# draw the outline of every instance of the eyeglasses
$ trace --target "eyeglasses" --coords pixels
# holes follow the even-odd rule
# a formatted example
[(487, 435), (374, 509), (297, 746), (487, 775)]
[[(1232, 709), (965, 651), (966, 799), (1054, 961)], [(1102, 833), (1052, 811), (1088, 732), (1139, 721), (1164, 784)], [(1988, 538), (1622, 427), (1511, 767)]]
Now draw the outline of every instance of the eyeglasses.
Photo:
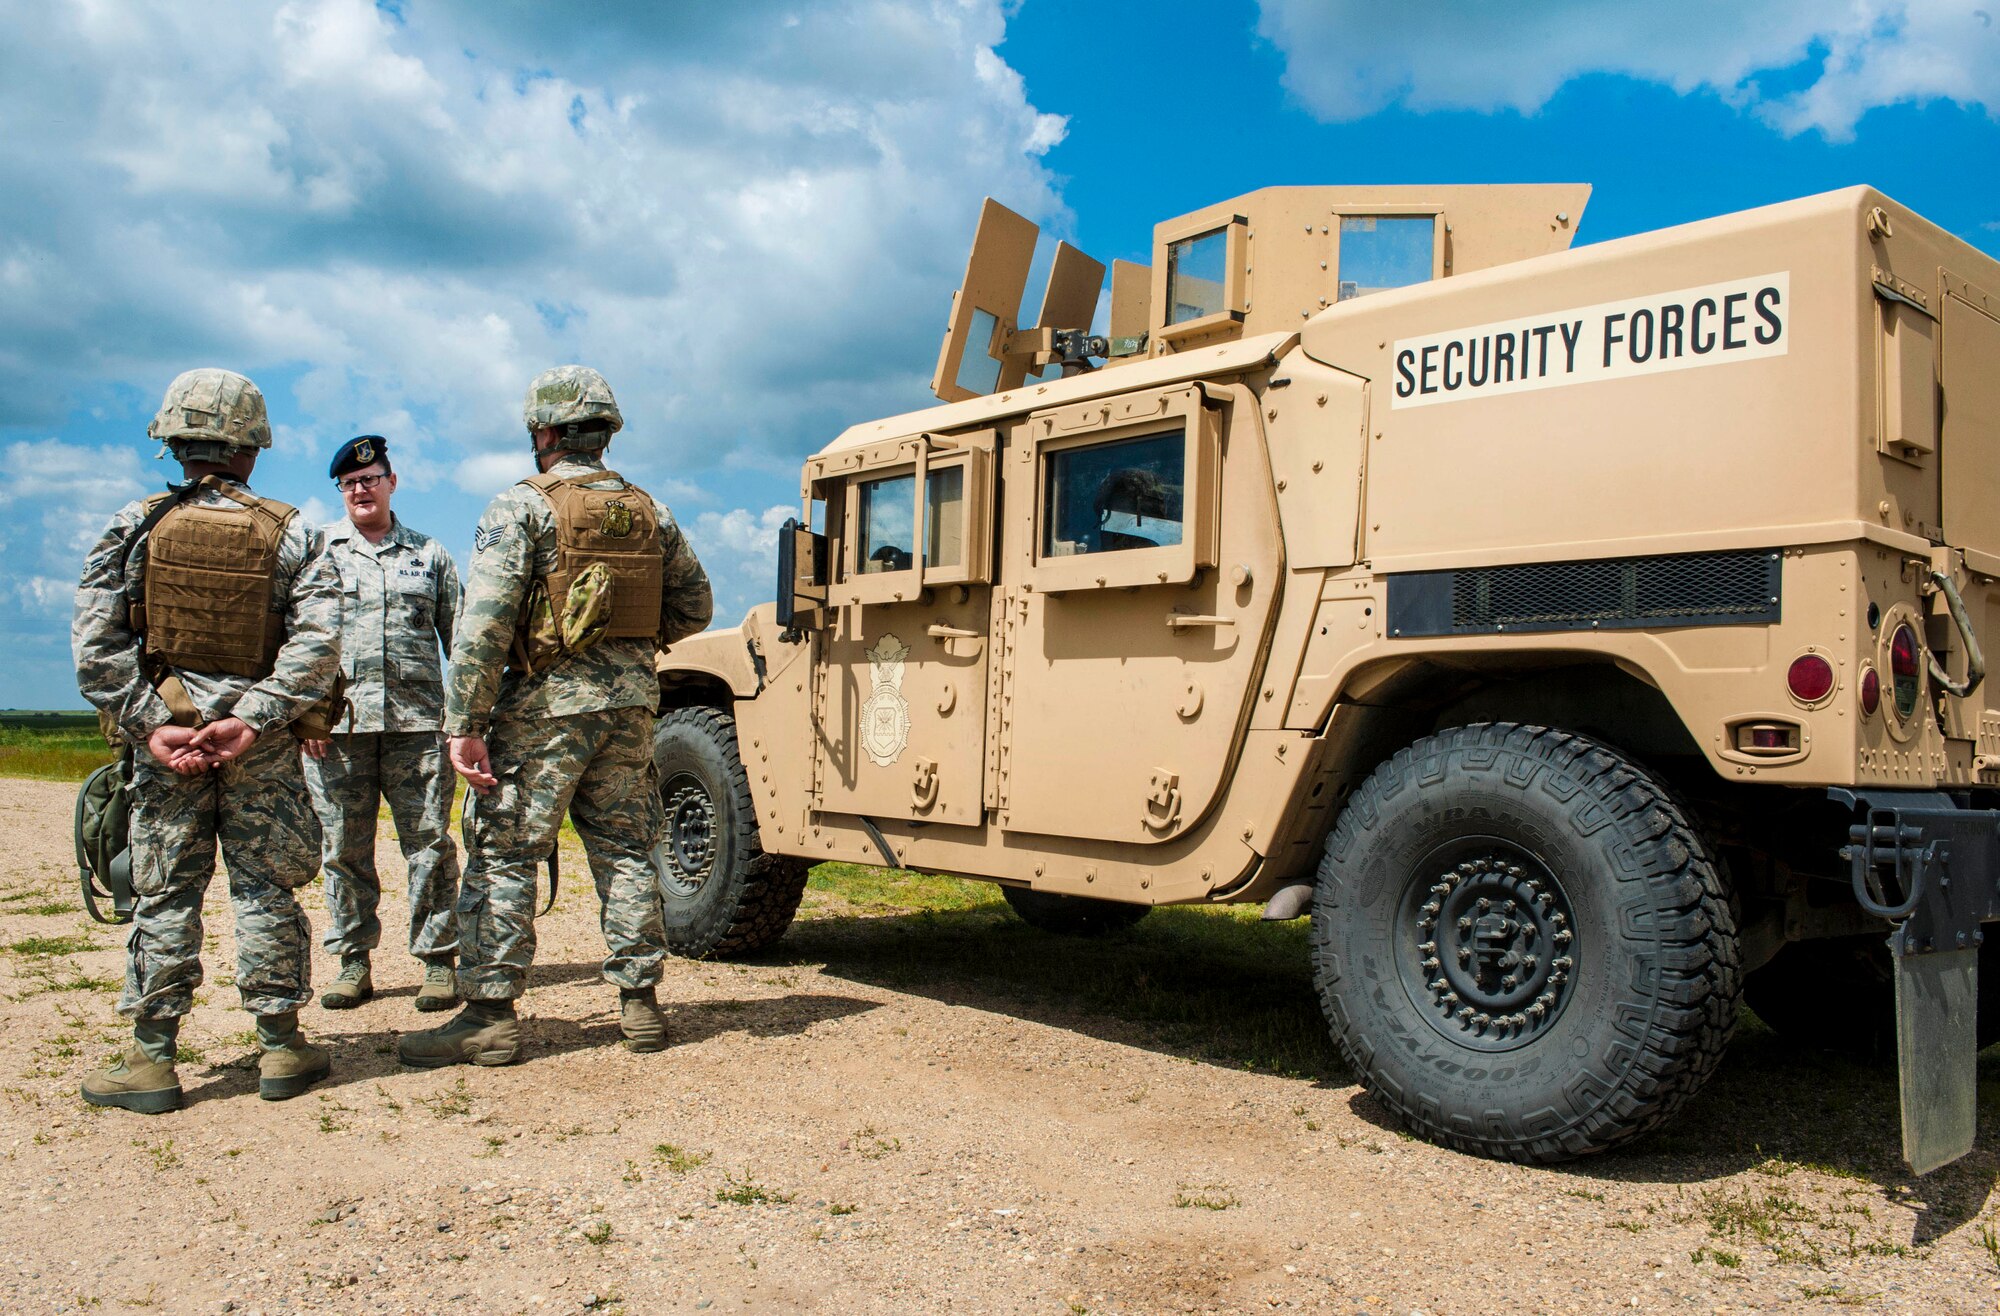
[(360, 475), (337, 479), (334, 484), (342, 493), (368, 490), (373, 488), (379, 483), (389, 478), (387, 473)]

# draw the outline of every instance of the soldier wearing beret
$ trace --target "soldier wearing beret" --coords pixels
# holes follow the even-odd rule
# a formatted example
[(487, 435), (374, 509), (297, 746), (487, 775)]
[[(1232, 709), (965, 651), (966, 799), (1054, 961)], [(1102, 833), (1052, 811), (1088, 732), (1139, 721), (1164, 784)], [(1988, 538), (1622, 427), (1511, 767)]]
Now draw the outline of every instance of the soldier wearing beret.
[(307, 782), (322, 826), (324, 886), (329, 918), (324, 944), (342, 966), (320, 1003), (331, 1010), (356, 1007), (374, 994), (370, 954), (380, 942), (380, 881), (374, 858), (381, 801), (387, 799), (408, 871), (408, 947), (425, 969), (414, 1007), (429, 1013), (455, 1004), (454, 963), (458, 942), (455, 908), (460, 875), (458, 854), (448, 829), (454, 786), (442, 736), (443, 688), (441, 649), (449, 650), (462, 591), (453, 558), (438, 542), (406, 525), (390, 509), (397, 482), (384, 437), (364, 434), (341, 444), (329, 467), (348, 514), (326, 534), (342, 588), (341, 653), (351, 711), (328, 739), (305, 742)]

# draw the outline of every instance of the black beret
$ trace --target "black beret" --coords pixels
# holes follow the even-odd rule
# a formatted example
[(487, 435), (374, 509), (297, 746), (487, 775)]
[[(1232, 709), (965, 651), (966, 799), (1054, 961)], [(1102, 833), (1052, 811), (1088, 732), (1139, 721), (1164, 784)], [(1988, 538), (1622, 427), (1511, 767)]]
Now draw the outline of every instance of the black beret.
[(380, 435), (361, 435), (348, 440), (337, 449), (329, 468), (330, 476), (336, 480), (344, 475), (378, 462), (388, 465), (387, 440)]

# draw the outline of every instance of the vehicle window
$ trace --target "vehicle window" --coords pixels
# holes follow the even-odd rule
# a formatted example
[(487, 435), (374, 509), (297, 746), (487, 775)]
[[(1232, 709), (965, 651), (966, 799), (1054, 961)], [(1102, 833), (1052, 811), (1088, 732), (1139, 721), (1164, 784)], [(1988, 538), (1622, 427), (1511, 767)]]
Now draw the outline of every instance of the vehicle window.
[(1175, 545), (1182, 542), (1185, 445), (1183, 433), (1175, 432), (1059, 450), (1049, 455), (1043, 512), (1042, 551), (1045, 558)]
[(954, 567), (962, 565), (966, 519), (965, 494), (965, 470), (963, 466), (953, 466), (927, 472), (924, 561), (927, 566)]
[(857, 546), (857, 560), (862, 574), (907, 570), (914, 565), (912, 553), (915, 544), (914, 513), (914, 475), (907, 474), (863, 482), (859, 487), (860, 537)]
[(961, 388), (978, 395), (991, 394), (997, 386), (1001, 362), (991, 354), (992, 338), (998, 326), (997, 316), (985, 310), (976, 308), (972, 311), (969, 332), (958, 368), (955, 383)]
[(1355, 297), (1430, 280), (1432, 273), (1436, 218), (1429, 216), (1405, 217), (1343, 216), (1340, 221), (1338, 300), (1344, 301)]
[(1225, 311), (1224, 290), (1227, 247), (1226, 230), (1217, 230), (1172, 243), (1168, 247), (1167, 295), (1169, 306), (1168, 324), (1172, 325)]

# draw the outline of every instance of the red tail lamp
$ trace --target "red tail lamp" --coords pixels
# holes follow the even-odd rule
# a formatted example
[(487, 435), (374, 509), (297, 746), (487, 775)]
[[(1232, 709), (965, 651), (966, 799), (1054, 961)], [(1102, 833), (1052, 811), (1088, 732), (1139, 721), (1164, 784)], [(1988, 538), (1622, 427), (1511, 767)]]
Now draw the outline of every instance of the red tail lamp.
[(1896, 628), (1891, 637), (1889, 652), (1892, 695), (1898, 716), (1907, 720), (1914, 712), (1918, 701), (1921, 672), (1919, 645), (1915, 631), (1907, 622)]
[(1788, 688), (1793, 698), (1803, 704), (1815, 704), (1826, 698), (1834, 688), (1834, 672), (1829, 660), (1817, 654), (1806, 654), (1795, 659), (1789, 667), (1787, 679)]
[(1859, 685), (1859, 699), (1864, 714), (1872, 715), (1879, 709), (1881, 692), (1879, 673), (1871, 667), (1863, 672)]

